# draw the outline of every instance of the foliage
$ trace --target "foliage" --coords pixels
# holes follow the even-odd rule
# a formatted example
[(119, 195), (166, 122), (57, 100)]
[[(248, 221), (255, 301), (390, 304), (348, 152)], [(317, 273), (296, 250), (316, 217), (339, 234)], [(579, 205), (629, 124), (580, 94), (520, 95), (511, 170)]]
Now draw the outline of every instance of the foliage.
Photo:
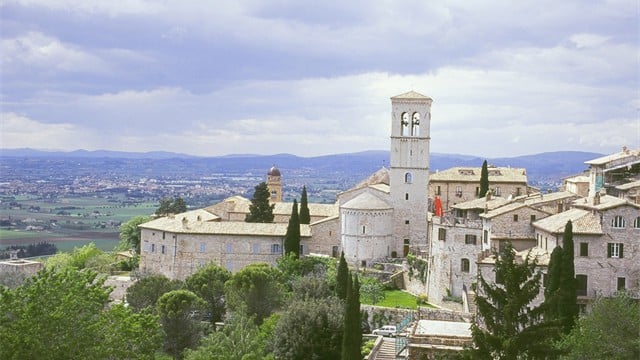
[(360, 287), (357, 274), (355, 274), (352, 281), (351, 275), (349, 275), (347, 283), (347, 296), (344, 309), (344, 330), (342, 340), (342, 344), (341, 359), (346, 360), (358, 360), (362, 359), (361, 349), (362, 337), (361, 328), (360, 295), (359, 291)]
[(408, 274), (410, 279), (415, 276), (424, 284), (426, 285), (428, 274), (428, 264), (425, 259), (419, 258), (412, 254), (408, 254), (407, 259), (409, 266), (409, 270)]
[(140, 253), (141, 233), (140, 225), (150, 220), (149, 216), (137, 216), (124, 223), (120, 227), (120, 235), (119, 233), (120, 242), (116, 249), (121, 250), (134, 249), (138, 254)]
[(10, 251), (16, 251), (17, 258), (24, 258), (55, 254), (58, 250), (55, 244), (47, 242), (38, 242), (37, 244), (19, 245), (11, 245), (6, 247), (5, 250), (0, 251), (0, 259), (5, 259), (10, 258)]
[(473, 358), (492, 359), (511, 359), (532, 357), (536, 358), (550, 355), (550, 338), (554, 336), (553, 327), (541, 320), (542, 306), (530, 308), (530, 303), (538, 295), (540, 284), (541, 273), (536, 270), (536, 260), (531, 261), (528, 255), (521, 264), (516, 262), (515, 255), (512, 244), (508, 242), (500, 256), (496, 253), (495, 271), (497, 279), (501, 279), (500, 284), (491, 283), (479, 275), (479, 291), (476, 298), (478, 322), (472, 324), (472, 334), (474, 347), (466, 350), (466, 355)]
[(225, 307), (224, 300), (224, 283), (231, 278), (231, 273), (227, 270), (213, 263), (201, 268), (195, 273), (190, 276), (185, 280), (186, 288), (194, 293), (207, 302), (207, 310), (210, 321), (213, 325), (216, 321), (221, 321), (224, 314)]
[(155, 310), (156, 304), (159, 298), (166, 293), (182, 288), (182, 282), (175, 280), (169, 280), (166, 276), (157, 274), (152, 274), (143, 277), (127, 288), (126, 293), (126, 300), (130, 307), (136, 311), (140, 311), (145, 308), (150, 308)]
[(572, 228), (572, 222), (569, 220), (565, 226), (563, 237), (563, 252), (561, 268), (560, 286), (557, 293), (558, 309), (559, 320), (561, 321), (563, 333), (569, 333), (574, 326), (579, 312), (577, 301), (577, 284), (575, 278), (574, 255), (574, 248)]
[(343, 321), (342, 313), (344, 304), (335, 297), (331, 296), (323, 298), (311, 298), (304, 300), (295, 299), (288, 304), (288, 310), (282, 314), (274, 334), (274, 354), (276, 358), (287, 359), (322, 359), (331, 360), (340, 358)]
[(299, 216), (300, 220), (300, 224), (310, 224), (310, 214), (308, 206), (308, 202), (307, 191), (306, 186), (303, 186), (303, 188), (301, 196), (300, 209)]
[(600, 298), (595, 301), (590, 313), (581, 317), (574, 328), (559, 344), (566, 353), (565, 359), (640, 359), (640, 303), (624, 293), (620, 293), (614, 298)]
[(250, 316), (255, 316), (256, 323), (259, 324), (275, 310), (279, 308), (282, 303), (284, 294), (284, 289), (280, 281), (281, 277), (280, 271), (265, 263), (255, 263), (247, 266), (233, 275), (225, 284), (225, 296), (229, 309), (236, 311), (244, 311)]
[(225, 324), (224, 328), (220, 331), (212, 333), (202, 341), (200, 346), (194, 350), (186, 350), (185, 355), (185, 359), (190, 360), (256, 360), (263, 359), (266, 355), (264, 350), (266, 345), (265, 338), (261, 337), (260, 330), (252, 318), (241, 312), (233, 314)]
[(306, 276), (298, 278), (292, 285), (292, 299), (296, 299), (301, 301), (326, 299), (334, 295), (327, 282), (325, 277), (319, 275), (311, 274)]
[(292, 207), (292, 212), (288, 224), (287, 231), (285, 235), (284, 242), (284, 255), (293, 254), (298, 258), (300, 254), (300, 239), (301, 235), (300, 228), (300, 222), (298, 212), (298, 207), (297, 200), (294, 199)]
[(62, 269), (66, 269), (66, 268), (78, 270), (85, 269), (91, 269), (103, 273), (108, 273), (112, 266), (115, 260), (113, 255), (105, 253), (100, 249), (96, 247), (94, 243), (90, 243), (79, 248), (76, 247), (70, 254), (64, 253), (59, 253), (47, 259), (45, 265), (47, 268)]
[(157, 302), (157, 309), (163, 329), (165, 333), (164, 349), (176, 359), (182, 358), (182, 353), (185, 348), (194, 348), (197, 344), (200, 338), (202, 330), (199, 322), (194, 315), (202, 310), (206, 307), (206, 302), (190, 291), (181, 289), (168, 292), (161, 296)]
[(375, 344), (375, 339), (371, 339), (362, 344), (361, 351), (362, 356), (364, 357), (370, 354)]
[(339, 262), (337, 270), (336, 279), (336, 283), (335, 287), (336, 291), (336, 295), (339, 299), (346, 300), (347, 296), (347, 286), (349, 279), (349, 270), (344, 256), (344, 252), (341, 252), (341, 256)]
[(102, 359), (127, 358), (152, 359), (158, 345), (161, 335), (157, 318), (148, 314), (135, 314), (123, 306), (106, 307), (111, 289), (103, 286), (105, 279), (97, 276), (96, 272), (88, 270), (78, 271), (68, 268), (59, 270), (53, 269), (44, 269), (16, 289), (0, 288), (0, 338), (2, 342), (0, 349), (0, 359)]
[(489, 184), (488, 167), (487, 162), (485, 159), (482, 165), (480, 180), (480, 186), (478, 197), (482, 198), (486, 196), (488, 191), (489, 191)]
[(160, 200), (159, 206), (155, 213), (156, 215), (161, 216), (165, 216), (169, 214), (178, 214), (187, 211), (187, 207), (185, 201), (180, 197), (172, 198), (168, 197)]
[(368, 303), (375, 305), (384, 299), (385, 295), (382, 283), (381, 284), (380, 280), (374, 277), (363, 277), (362, 284), (360, 289), (360, 293), (362, 301)]
[(262, 182), (256, 186), (249, 208), (249, 213), (246, 215), (245, 222), (264, 223), (272, 223), (274, 218), (273, 211), (275, 204), (270, 204), (270, 194), (266, 182)]

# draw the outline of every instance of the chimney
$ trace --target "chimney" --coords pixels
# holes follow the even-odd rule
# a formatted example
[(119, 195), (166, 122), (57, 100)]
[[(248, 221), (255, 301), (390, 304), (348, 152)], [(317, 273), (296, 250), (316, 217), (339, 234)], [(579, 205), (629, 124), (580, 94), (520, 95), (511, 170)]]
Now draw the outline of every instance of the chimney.
[(596, 193), (593, 199), (593, 205), (595, 206), (600, 205), (600, 193), (598, 193), (600, 192)]
[(492, 191), (490, 190), (488, 190), (486, 194), (486, 201), (490, 201), (491, 199)]

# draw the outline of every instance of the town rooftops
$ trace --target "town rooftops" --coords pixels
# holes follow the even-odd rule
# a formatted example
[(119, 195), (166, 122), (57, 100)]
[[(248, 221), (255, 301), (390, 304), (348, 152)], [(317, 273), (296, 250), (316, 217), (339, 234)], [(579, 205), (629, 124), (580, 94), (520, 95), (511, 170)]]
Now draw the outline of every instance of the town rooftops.
[(640, 188), (640, 180), (636, 180), (638, 181), (634, 181), (623, 184), (614, 187), (616, 188), (616, 189), (624, 191), (630, 190), (636, 188)]
[(342, 205), (342, 208), (348, 209), (365, 210), (389, 210), (393, 207), (387, 203), (387, 202), (368, 192), (364, 192)]
[(410, 91), (406, 93), (391, 97), (392, 100), (433, 100), (429, 97), (421, 94), (414, 91)]
[(568, 221), (572, 221), (572, 232), (578, 234), (594, 234), (601, 235), (603, 232), (598, 218), (589, 211), (581, 209), (575, 209), (575, 208), (544, 218), (533, 223), (534, 227), (553, 234), (562, 234)]
[(486, 197), (476, 199), (456, 204), (451, 207), (457, 209), (463, 210), (482, 209), (486, 209), (491, 210), (501, 206), (507, 203), (507, 199), (501, 197), (497, 197), (493, 196), (490, 200), (486, 200)]
[(603, 167), (608, 170), (610, 170), (627, 166), (630, 164), (640, 163), (640, 149), (633, 150), (623, 147), (622, 151), (620, 152), (608, 155), (591, 160), (585, 161), (585, 164), (598, 167)]
[(494, 217), (505, 214), (510, 212), (527, 206), (527, 205), (521, 202), (512, 202), (489, 211), (486, 213), (480, 214), (480, 217), (488, 219), (494, 218)]
[(578, 196), (572, 192), (566, 191), (561, 191), (543, 194), (545, 193), (540, 193), (534, 194), (529, 196), (524, 199), (525, 204), (530, 205), (535, 205), (542, 204), (548, 202), (553, 202), (566, 199), (576, 198)]
[(630, 205), (635, 207), (640, 208), (640, 205), (632, 203), (625, 199), (616, 197), (609, 195), (595, 195), (599, 197), (599, 203), (594, 203), (594, 198), (583, 198), (575, 200), (573, 204), (575, 207), (593, 210), (605, 210), (625, 205)]
[[(209, 212), (215, 212), (223, 209), (232, 213), (243, 213), (248, 214), (251, 201), (241, 196), (233, 196), (223, 200), (222, 202), (206, 208)], [(308, 203), (309, 212), (311, 216), (315, 216), (328, 217), (336, 215), (338, 212), (338, 208), (336, 204), (330, 204)], [(293, 203), (291, 202), (276, 202), (273, 211), (273, 215), (291, 215)]]
[[(430, 174), (429, 178), (430, 182), (474, 182), (479, 183), (481, 174), (481, 167), (454, 167), (448, 169)], [(521, 183), (526, 184), (527, 182), (526, 170), (522, 168), (496, 167), (490, 167), (488, 169), (490, 188), (492, 183)]]

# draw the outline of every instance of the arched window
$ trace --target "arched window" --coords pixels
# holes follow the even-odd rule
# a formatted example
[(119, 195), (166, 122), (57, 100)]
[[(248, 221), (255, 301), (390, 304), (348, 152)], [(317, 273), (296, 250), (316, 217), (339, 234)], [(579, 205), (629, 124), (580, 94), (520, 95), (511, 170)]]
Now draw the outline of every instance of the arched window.
[(404, 136), (409, 136), (410, 134), (410, 123), (409, 114), (405, 112), (401, 114), (401, 135)]
[(416, 112), (412, 115), (411, 128), (411, 136), (419, 136), (420, 134), (420, 114)]
[(624, 228), (625, 226), (625, 219), (621, 216), (617, 215), (619, 216), (615, 216), (612, 220), (611, 226), (614, 228)]
[(635, 218), (634, 223), (634, 228), (636, 229), (640, 229), (640, 216), (639, 216)]
[(406, 172), (408, 173), (405, 173), (405, 183), (409, 183), (408, 184), (412, 183), (412, 174), (410, 172)]
[(462, 259), (461, 260), (461, 271), (464, 272), (469, 272), (470, 270), (470, 264), (469, 259), (464, 258)]

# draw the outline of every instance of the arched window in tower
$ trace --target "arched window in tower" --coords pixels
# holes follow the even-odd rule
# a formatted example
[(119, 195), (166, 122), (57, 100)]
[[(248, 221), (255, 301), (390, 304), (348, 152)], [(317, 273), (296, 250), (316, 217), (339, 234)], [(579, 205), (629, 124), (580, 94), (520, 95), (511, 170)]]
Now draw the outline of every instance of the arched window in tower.
[(411, 136), (419, 136), (420, 134), (420, 113), (416, 112), (412, 115), (411, 126)]
[(409, 114), (405, 112), (401, 114), (401, 135), (404, 136), (409, 136), (410, 134), (410, 123)]
[(410, 172), (406, 172), (408, 173), (405, 173), (405, 183), (410, 184), (412, 183), (412, 174)]

